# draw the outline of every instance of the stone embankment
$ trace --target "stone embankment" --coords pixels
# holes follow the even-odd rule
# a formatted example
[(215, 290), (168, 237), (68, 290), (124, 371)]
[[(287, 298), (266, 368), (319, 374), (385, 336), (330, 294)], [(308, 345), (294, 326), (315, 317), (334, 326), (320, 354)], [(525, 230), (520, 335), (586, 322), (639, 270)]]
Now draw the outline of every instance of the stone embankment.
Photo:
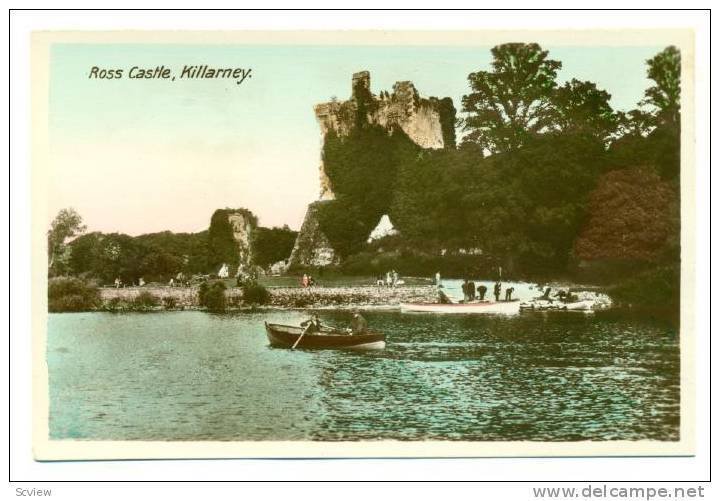
[[(264, 307), (281, 308), (315, 308), (390, 307), (397, 306), (402, 302), (434, 302), (436, 298), (435, 286), (400, 286), (394, 288), (371, 286), (333, 287), (312, 287), (308, 288), (292, 287), (268, 287), (271, 301)], [(111, 306), (121, 303), (132, 304), (142, 293), (149, 293), (157, 299), (159, 310), (164, 304), (166, 309), (192, 309), (199, 308), (198, 299), (198, 289), (194, 287), (131, 287), (127, 288), (100, 288), (100, 296), (105, 309), (116, 309)], [(227, 302), (230, 308), (239, 308), (244, 306), (242, 299), (242, 288), (231, 288), (226, 291)]]

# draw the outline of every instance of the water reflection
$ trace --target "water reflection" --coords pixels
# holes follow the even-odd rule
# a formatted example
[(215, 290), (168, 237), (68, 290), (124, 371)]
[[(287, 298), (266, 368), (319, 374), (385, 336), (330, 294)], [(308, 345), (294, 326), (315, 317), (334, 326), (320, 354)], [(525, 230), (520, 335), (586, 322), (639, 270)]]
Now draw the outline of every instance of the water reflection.
[[(677, 440), (679, 436), (679, 353), (677, 332), (669, 328), (635, 319), (608, 319), (578, 314), (521, 315), (516, 317), (409, 315), (395, 312), (369, 312), (365, 315), (372, 327), (388, 334), (387, 349), (373, 352), (283, 350), (268, 347), (262, 322), (296, 323), (305, 315), (296, 311), (230, 315), (209, 315), (198, 311), (147, 315), (94, 313), (51, 315), (49, 324), (50, 424), (52, 438), (175, 440), (390, 440)], [(322, 320), (339, 325), (349, 322), (349, 312), (321, 311)]]

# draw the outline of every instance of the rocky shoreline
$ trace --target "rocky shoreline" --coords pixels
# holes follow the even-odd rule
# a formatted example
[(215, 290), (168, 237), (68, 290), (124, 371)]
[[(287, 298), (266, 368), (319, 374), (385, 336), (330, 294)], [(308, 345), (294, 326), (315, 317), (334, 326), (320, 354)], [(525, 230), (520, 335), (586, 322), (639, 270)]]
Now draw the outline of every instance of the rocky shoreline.
[[(400, 286), (393, 288), (373, 286), (313, 287), (308, 288), (292, 287), (267, 287), (270, 297), (269, 302), (261, 307), (283, 309), (306, 309), (372, 307), (396, 307), (403, 302), (434, 302), (437, 296), (435, 287), (431, 285), (420, 285), (416, 286)], [(100, 288), (101, 305), (99, 309), (111, 311), (144, 310), (173, 310), (200, 309), (197, 287), (130, 287), (126, 288)], [(241, 288), (229, 288), (225, 293), (229, 310), (247, 308), (251, 306), (243, 303), (243, 293)], [(157, 305), (137, 308), (137, 300), (141, 295), (150, 296), (156, 299)]]

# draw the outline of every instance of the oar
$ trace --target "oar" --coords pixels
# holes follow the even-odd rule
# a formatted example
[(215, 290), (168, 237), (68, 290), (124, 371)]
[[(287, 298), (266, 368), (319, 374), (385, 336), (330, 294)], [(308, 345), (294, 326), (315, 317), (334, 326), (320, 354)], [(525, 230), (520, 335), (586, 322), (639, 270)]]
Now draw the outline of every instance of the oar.
[(305, 328), (301, 334), (293, 345), (291, 349), (294, 350), (299, 343), (312, 324), (313, 323), (309, 323)]

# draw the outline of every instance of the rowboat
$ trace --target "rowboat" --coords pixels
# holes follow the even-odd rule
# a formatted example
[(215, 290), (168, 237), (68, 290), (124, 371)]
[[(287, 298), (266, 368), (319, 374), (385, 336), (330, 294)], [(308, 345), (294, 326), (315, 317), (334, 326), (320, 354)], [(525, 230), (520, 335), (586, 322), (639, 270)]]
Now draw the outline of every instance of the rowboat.
[(459, 303), (444, 304), (440, 303), (401, 303), (400, 307), (402, 312), (446, 313), (461, 314), (496, 314), (513, 315), (519, 313), (519, 308), (520, 304), (519, 300), (512, 300), (510, 301), (500, 301), (496, 302), (486, 301), (481, 302)]
[[(351, 334), (336, 330), (323, 328), (320, 332), (306, 333), (295, 348), (316, 349), (385, 349), (385, 335), (380, 333)], [(271, 345), (275, 347), (292, 348), (304, 330), (302, 327), (276, 324), (270, 324), (266, 322), (265, 325), (267, 336)]]
[(585, 300), (569, 302), (554, 301), (550, 301), (542, 299), (536, 299), (531, 301), (525, 302), (520, 305), (520, 311), (579, 311), (589, 313), (591, 313), (595, 310), (604, 308), (604, 305), (599, 305), (591, 300)]

